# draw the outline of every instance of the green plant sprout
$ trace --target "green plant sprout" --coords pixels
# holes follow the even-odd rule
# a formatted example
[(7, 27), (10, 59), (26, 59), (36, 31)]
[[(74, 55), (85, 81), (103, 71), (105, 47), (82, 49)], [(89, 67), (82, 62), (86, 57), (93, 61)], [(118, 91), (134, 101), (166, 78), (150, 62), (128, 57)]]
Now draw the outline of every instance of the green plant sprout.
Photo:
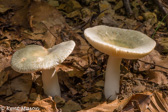
[[(153, 35), (152, 34), (152, 38), (154, 38), (154, 36), (159, 28), (161, 24), (162, 23), (159, 23)], [(165, 20), (168, 15), (168, 14), (166, 15), (165, 15), (161, 21), (162, 22)]]

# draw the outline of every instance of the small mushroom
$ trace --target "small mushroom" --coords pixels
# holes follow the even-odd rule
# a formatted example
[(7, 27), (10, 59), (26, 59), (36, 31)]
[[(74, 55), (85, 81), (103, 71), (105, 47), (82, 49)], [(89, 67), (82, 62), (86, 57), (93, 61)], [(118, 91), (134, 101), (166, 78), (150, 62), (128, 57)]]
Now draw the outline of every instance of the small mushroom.
[(129, 59), (135, 59), (140, 58), (150, 53), (154, 48), (156, 44), (157, 43), (146, 35), (138, 31), (131, 30), (118, 28), (106, 26), (104, 25), (100, 25), (94, 27), (85, 29), (84, 34), (89, 43), (94, 47), (100, 51), (109, 55), (109, 59), (108, 59), (106, 71), (105, 76), (105, 84), (104, 91), (105, 97), (110, 99), (111, 100), (117, 99), (116, 98), (116, 94), (119, 93), (120, 73), (120, 65), (122, 58)]
[(71, 53), (73, 50), (75, 46), (75, 42), (71, 40), (70, 41), (64, 42), (61, 43), (52, 47), (53, 48), (45, 49), (44, 47), (37, 45), (29, 45), (15, 52), (12, 57), (11, 63), (11, 67), (16, 71), (22, 73), (31, 73), (42, 70), (42, 74), (43, 88), (45, 93), (50, 96), (54, 96), (56, 95), (61, 96), (61, 93), (59, 84), (58, 79), (55, 68), (58, 64), (62, 63)]

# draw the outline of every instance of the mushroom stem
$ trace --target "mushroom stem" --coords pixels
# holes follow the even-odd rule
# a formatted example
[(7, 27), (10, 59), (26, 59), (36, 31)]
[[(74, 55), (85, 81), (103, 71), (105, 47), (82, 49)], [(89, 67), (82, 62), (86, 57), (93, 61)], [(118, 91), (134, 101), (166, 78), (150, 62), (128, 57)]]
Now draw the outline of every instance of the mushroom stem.
[(46, 94), (53, 97), (56, 95), (59, 96), (61, 96), (60, 86), (59, 85), (58, 78), (55, 68), (51, 68), (53, 69), (43, 70), (42, 71), (42, 75), (43, 87), (45, 94)]
[(108, 99), (112, 100), (116, 99), (116, 97), (117, 95), (115, 94), (119, 93), (119, 89), (120, 77), (120, 64), (122, 59), (121, 58), (117, 58), (112, 56), (109, 56), (109, 58), (107, 64), (105, 76), (105, 85), (104, 90), (105, 98)]

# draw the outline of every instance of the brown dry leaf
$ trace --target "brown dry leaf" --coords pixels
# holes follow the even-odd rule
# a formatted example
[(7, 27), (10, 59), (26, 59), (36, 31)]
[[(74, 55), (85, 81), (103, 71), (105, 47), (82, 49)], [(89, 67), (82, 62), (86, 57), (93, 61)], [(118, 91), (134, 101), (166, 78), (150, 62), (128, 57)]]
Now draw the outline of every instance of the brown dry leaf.
[(11, 22), (15, 25), (24, 26), (22, 27), (27, 27), (28, 28), (29, 27), (29, 23), (27, 19), (28, 7), (29, 3), (26, 3), (24, 7), (19, 10), (16, 11), (14, 16), (11, 18)]
[(154, 13), (148, 11), (144, 13), (143, 14), (144, 18), (146, 21), (147, 22), (151, 25), (152, 25), (156, 24), (158, 20), (157, 19), (157, 15)]
[(4, 13), (10, 9), (10, 7), (2, 5), (0, 5), (0, 13)]
[(87, 110), (82, 110), (77, 112), (112, 112), (116, 110), (120, 110), (127, 104), (130, 99), (131, 98), (126, 98), (128, 99), (121, 100), (121, 101), (117, 99), (118, 100), (114, 100), (114, 101), (110, 103), (106, 103), (106, 102), (95, 107)]
[(166, 53), (168, 53), (168, 43), (167, 45), (168, 41), (168, 38), (166, 37), (159, 37), (157, 40), (158, 43), (163, 47), (161, 52)]
[[(154, 68), (155, 67), (155, 71), (156, 70), (162, 71), (168, 73), (168, 69), (162, 68), (164, 67), (168, 68), (168, 58), (162, 57), (159, 53), (158, 51), (154, 50), (150, 53), (150, 54), (140, 59), (141, 61), (138, 61), (139, 65), (139, 71), (146, 71), (150, 69), (150, 68)], [(159, 65), (159, 66), (154, 66), (156, 65)], [(142, 60), (144, 62), (141, 62)], [(152, 64), (147, 64), (150, 63)], [(161, 66), (162, 67), (158, 67), (160, 66)], [(146, 62), (148, 63), (145, 63)]]
[[(27, 101), (28, 97), (27, 95), (28, 95), (32, 85), (32, 78), (30, 74), (23, 74), (25, 75), (21, 75), (13, 79), (9, 82), (9, 81), (6, 83), (1, 87), (0, 88), (0, 95), (4, 95), (7, 97), (4, 99), (10, 103), (18, 104), (23, 103)], [(10, 77), (11, 74), (9, 74)], [(10, 73), (10, 71), (8, 72)]]
[(144, 94), (137, 94), (133, 95), (128, 103), (127, 103), (123, 109), (123, 112), (134, 112), (136, 109), (143, 112), (147, 109), (150, 102), (150, 96), (153, 94), (149, 92), (150, 93)]
[(55, 95), (53, 99), (57, 105), (57, 107), (63, 107), (61, 106), (65, 104), (65, 99), (61, 97), (56, 95), (56, 97)]
[(63, 25), (63, 27), (66, 23), (64, 17), (59, 13), (57, 9), (43, 2), (33, 2), (30, 7), (29, 12), (30, 16), (33, 16), (32, 21), (33, 25), (34, 25), (43, 21), (46, 21), (46, 25), (48, 28), (55, 25)]
[(66, 63), (71, 62), (73, 66), (79, 68), (77, 69), (83, 70), (83, 69), (88, 67), (88, 61), (84, 59), (80, 58), (82, 57), (74, 56), (70, 56), (66, 59), (65, 63), (68, 62)]
[(24, 74), (16, 78), (11, 81), (11, 86), (12, 90), (17, 91), (21, 91), (27, 93), (25, 94), (29, 94), (30, 88), (31, 90), (32, 82), (32, 76), (29, 74)]
[(12, 91), (10, 85), (9, 84), (5, 84), (1, 87), (0, 88), (0, 96), (4, 96), (3, 95), (9, 96), (12, 95)]
[(58, 112), (58, 108), (57, 110), (56, 105), (55, 103), (52, 99), (51, 97), (47, 98), (42, 100), (36, 101), (32, 104), (31, 103), (30, 107), (39, 107), (39, 110), (34, 110), (28, 112)]
[(8, 79), (12, 79), (20, 75), (21, 74), (15, 71), (10, 67), (8, 67), (4, 69), (0, 72), (0, 88), (6, 81), (7, 83)]
[(163, 97), (163, 94), (159, 92), (153, 92), (155, 93), (148, 92), (144, 92), (146, 93), (138, 94), (133, 95), (131, 99), (128, 103), (123, 109), (123, 112), (132, 112), (136, 111), (147, 112), (167, 112), (168, 110), (168, 101), (166, 101), (166, 97)]
[(81, 105), (85, 108), (85, 110), (93, 108), (101, 104), (101, 102), (99, 101), (96, 102), (96, 101), (92, 102), (89, 103), (88, 101), (87, 103)]
[(0, 4), (4, 6), (15, 10), (19, 9), (19, 8), (24, 6), (25, 4), (25, 3), (29, 2), (29, 0), (25, 1), (26, 0), (16, 0), (18, 1), (14, 0), (7, 0), (3, 1), (5, 0), (0, 0)]
[(151, 98), (151, 106), (150, 104), (149, 109), (154, 110), (156, 110), (160, 112), (168, 112), (168, 100), (167, 102), (166, 98), (164, 98), (162, 94), (158, 92), (154, 92), (154, 94)]
[(73, 80), (70, 80), (69, 78), (69, 74), (66, 72), (61, 70), (57, 72), (59, 80), (60, 83), (69, 89), (69, 92), (71, 92), (73, 96), (74, 95), (78, 92), (77, 91), (74, 87), (75, 87), (73, 84)]
[(6, 56), (2, 58), (0, 58), (0, 71), (1, 71), (6, 68), (10, 66), (10, 64), (11, 56)]
[(3, 69), (0, 73), (0, 88), (8, 79), (9, 72), (4, 70)]
[(167, 112), (168, 110), (168, 100), (167, 102), (166, 97), (164, 97), (162, 93), (156, 92), (153, 93), (149, 92), (143, 92), (145, 93), (137, 94), (136, 94), (130, 97), (120, 101), (120, 100), (117, 99), (110, 103), (104, 103), (97, 106), (93, 108), (86, 110), (82, 110), (78, 112), (111, 112), (115, 111), (130, 112), (140, 111), (141, 112), (151, 112), (149, 111), (156, 112)]
[(63, 41), (62, 40), (60, 36), (61, 30), (62, 28), (66, 26), (65, 20), (62, 15), (58, 12), (58, 10), (51, 6), (45, 3), (41, 2), (32, 2), (29, 8), (25, 10), (29, 11), (27, 12), (27, 16), (26, 20), (29, 21), (29, 25), (33, 31), (33, 32), (25, 30), (22, 35), (26, 37), (24, 38), (29, 38), (35, 40), (42, 40), (44, 42), (44, 46), (48, 48), (53, 46), (54, 45), (59, 43)]
[[(0, 32), (0, 38), (1, 36), (0, 45), (0, 72), (2, 72), (2, 70), (6, 72), (7, 71), (3, 69), (10, 67), (8, 66), (10, 66), (11, 58), (11, 53), (13, 52), (11, 47), (12, 43), (10, 39), (11, 39), (11, 35), (10, 37), (9, 34), (10, 33), (6, 33)], [(13, 38), (15, 37), (14, 35)], [(9, 38), (7, 37), (9, 36)]]
[(9, 102), (10, 103), (16, 104), (20, 104), (26, 102), (28, 99), (27, 93), (26, 95), (25, 92), (18, 92), (13, 95), (6, 98), (5, 100)]
[(62, 110), (62, 112), (75, 112), (79, 110), (81, 110), (81, 106), (77, 103), (71, 100), (67, 101), (65, 105), (61, 108)]
[(101, 101), (102, 97), (102, 92), (91, 93), (89, 92), (88, 91), (87, 96), (84, 97), (80, 100), (85, 103), (97, 101)]
[(164, 73), (159, 71), (149, 70), (147, 74), (147, 77), (149, 81), (159, 84), (159, 85), (164, 84), (168, 84), (168, 80)]
[(138, 85), (133, 87), (133, 91), (138, 92), (142, 92), (147, 88), (143, 85)]

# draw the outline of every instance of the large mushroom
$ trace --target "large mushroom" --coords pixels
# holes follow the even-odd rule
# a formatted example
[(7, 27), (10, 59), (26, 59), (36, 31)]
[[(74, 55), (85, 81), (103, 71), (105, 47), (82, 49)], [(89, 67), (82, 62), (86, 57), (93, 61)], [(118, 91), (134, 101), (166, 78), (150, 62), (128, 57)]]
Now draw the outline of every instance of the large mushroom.
[(111, 27), (103, 25), (99, 25), (94, 27), (85, 29), (84, 34), (89, 43), (98, 50), (109, 55), (105, 76), (105, 84), (104, 91), (105, 97), (110, 99), (111, 100), (117, 99), (116, 98), (116, 94), (119, 93), (120, 72), (120, 65), (122, 58), (129, 59), (135, 59), (140, 58), (150, 53), (154, 48), (156, 44), (157, 43), (146, 35), (138, 31)]
[(56, 95), (61, 96), (61, 93), (59, 84), (58, 79), (55, 68), (58, 64), (62, 63), (71, 53), (73, 50), (75, 46), (75, 42), (71, 40), (70, 41), (59, 43), (61, 44), (56, 45), (51, 48), (47, 49), (41, 46), (37, 45), (29, 45), (15, 52), (12, 57), (11, 63), (11, 67), (16, 71), (22, 73), (31, 73), (42, 70), (42, 74), (43, 88), (45, 93), (50, 96), (54, 96)]

